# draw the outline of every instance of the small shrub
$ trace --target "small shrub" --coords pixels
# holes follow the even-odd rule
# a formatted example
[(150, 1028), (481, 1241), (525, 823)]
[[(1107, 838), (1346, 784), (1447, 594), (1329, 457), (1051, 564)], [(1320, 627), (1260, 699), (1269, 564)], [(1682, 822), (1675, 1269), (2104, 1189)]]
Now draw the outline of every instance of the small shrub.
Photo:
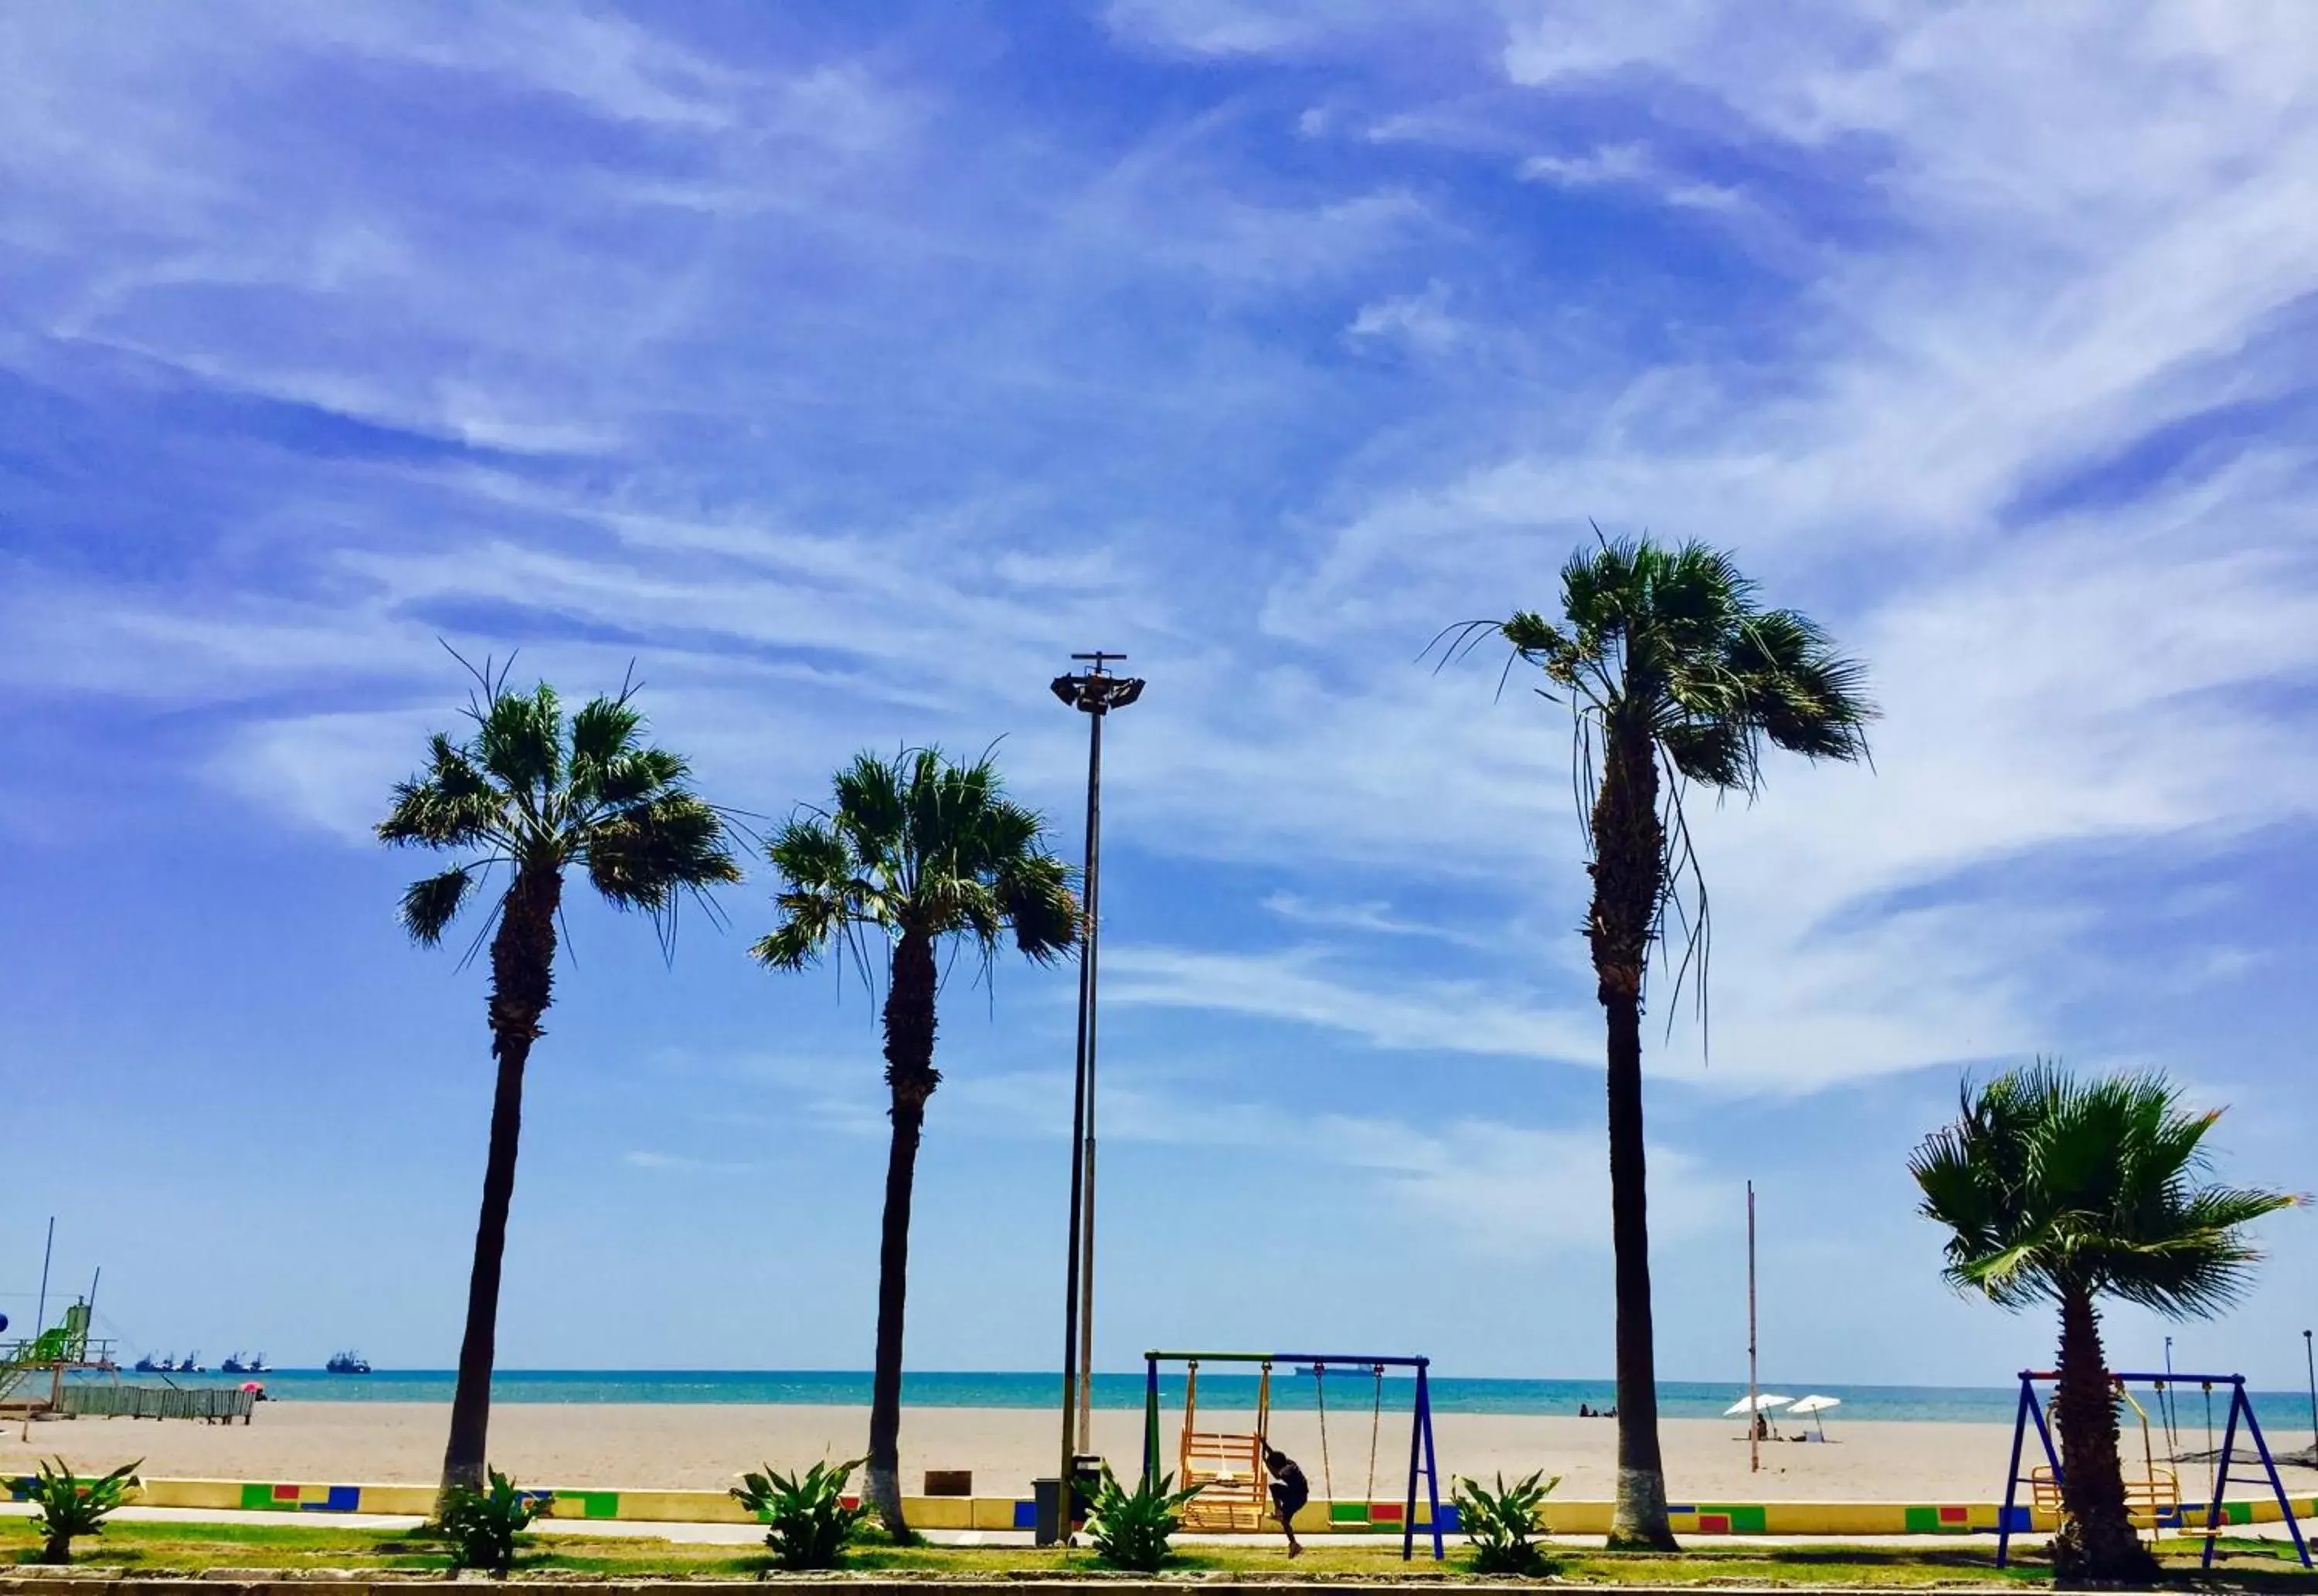
[(1461, 1529), (1472, 1547), (1471, 1568), (1475, 1573), (1532, 1575), (1547, 1572), (1550, 1562), (1533, 1538), (1539, 1532), (1539, 1512), (1550, 1492), (1559, 1484), (1559, 1476), (1544, 1481), (1541, 1469), (1509, 1485), (1499, 1472), (1494, 1491), (1470, 1477), (1459, 1479), (1452, 1493)]
[(38, 1508), (32, 1521), (44, 1538), (40, 1562), (54, 1565), (70, 1562), (72, 1542), (76, 1538), (101, 1534), (104, 1520), (141, 1486), (134, 1472), (140, 1463), (129, 1463), (101, 1477), (83, 1481), (60, 1457), (41, 1464), (30, 1497)]
[(789, 1572), (834, 1568), (870, 1511), (866, 1502), (847, 1506), (842, 1496), (852, 1471), (864, 1460), (857, 1459), (841, 1464), (818, 1463), (800, 1476), (783, 1475), (767, 1466), (764, 1472), (743, 1474), (743, 1484), (729, 1493), (768, 1524), (766, 1543), (779, 1568)]
[(1172, 1475), (1140, 1480), (1132, 1493), (1122, 1487), (1106, 1465), (1091, 1509), (1089, 1530), (1093, 1549), (1102, 1561), (1114, 1566), (1143, 1573), (1157, 1572), (1170, 1556), (1170, 1537), (1181, 1528), (1180, 1510), (1199, 1492), (1199, 1485), (1174, 1492)]
[(545, 1509), (545, 1502), (535, 1495), (527, 1495), (497, 1469), (488, 1469), (488, 1488), (482, 1492), (458, 1485), (445, 1494), (439, 1516), (439, 1529), (451, 1544), (454, 1567), (485, 1570), (496, 1577), (505, 1577), (512, 1569), (518, 1538)]

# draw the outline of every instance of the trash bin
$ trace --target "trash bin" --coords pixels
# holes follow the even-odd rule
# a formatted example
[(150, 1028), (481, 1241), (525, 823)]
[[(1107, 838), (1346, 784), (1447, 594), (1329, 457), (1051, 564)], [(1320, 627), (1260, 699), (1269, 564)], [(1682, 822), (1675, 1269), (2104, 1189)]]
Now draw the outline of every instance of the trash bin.
[[(1033, 1480), (1034, 1516), (1034, 1543), (1040, 1546), (1051, 1545), (1063, 1538), (1057, 1524), (1059, 1482), (1051, 1476)], [(1074, 1458), (1074, 1483), (1072, 1529), (1073, 1533), (1082, 1528), (1100, 1484), (1102, 1465), (1101, 1457), (1084, 1454)]]

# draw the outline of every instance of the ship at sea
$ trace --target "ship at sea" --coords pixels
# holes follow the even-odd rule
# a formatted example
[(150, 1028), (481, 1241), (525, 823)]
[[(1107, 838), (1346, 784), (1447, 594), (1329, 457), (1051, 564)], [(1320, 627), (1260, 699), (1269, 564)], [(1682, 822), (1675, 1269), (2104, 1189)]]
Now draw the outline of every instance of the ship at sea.
[(369, 1375), (372, 1371), (372, 1365), (357, 1351), (347, 1350), (335, 1353), (326, 1363), (326, 1372), (335, 1375)]

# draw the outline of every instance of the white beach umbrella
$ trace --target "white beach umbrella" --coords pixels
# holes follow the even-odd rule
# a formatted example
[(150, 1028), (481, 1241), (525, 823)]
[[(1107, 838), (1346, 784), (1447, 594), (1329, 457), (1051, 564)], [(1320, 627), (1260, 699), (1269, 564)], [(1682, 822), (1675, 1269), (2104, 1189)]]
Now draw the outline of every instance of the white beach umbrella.
[(1741, 1416), (1756, 1412), (1765, 1412), (1789, 1404), (1793, 1400), (1783, 1395), (1771, 1394), (1762, 1394), (1756, 1396), (1742, 1398), (1726, 1411), (1724, 1416), (1729, 1417)]
[(1825, 1394), (1810, 1394), (1792, 1403), (1788, 1410), (1791, 1413), (1813, 1415), (1820, 1435), (1824, 1440), (1823, 1412), (1842, 1404), (1839, 1397)]

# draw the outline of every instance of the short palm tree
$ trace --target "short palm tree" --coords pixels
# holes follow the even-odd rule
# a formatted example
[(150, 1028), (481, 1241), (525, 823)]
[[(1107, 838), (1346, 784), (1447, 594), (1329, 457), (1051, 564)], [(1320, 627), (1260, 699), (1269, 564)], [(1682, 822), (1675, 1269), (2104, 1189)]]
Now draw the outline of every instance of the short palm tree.
[[(1574, 779), (1594, 889), (1585, 926), (1607, 1026), (1607, 1093), (1615, 1282), (1619, 1476), (1611, 1545), (1672, 1548), (1658, 1422), (1647, 1219), (1640, 1023), (1651, 954), (1685, 874), (1698, 879), (1681, 801), (1687, 785), (1752, 796), (1758, 789), (1765, 743), (1816, 759), (1858, 760), (1866, 755), (1861, 668), (1837, 654), (1822, 630), (1796, 611), (1762, 608), (1754, 586), (1725, 554), (1695, 542), (1672, 549), (1651, 542), (1601, 539), (1564, 565), (1559, 619), (1527, 611), (1467, 628), (1454, 650), (1495, 632), (1549, 678), (1543, 695), (1567, 704), (1574, 715)], [(1703, 897), (1684, 919), (1694, 937), (1675, 978), (1678, 988), (1695, 953), (1703, 983), (1705, 926)]]
[(753, 955), (772, 968), (795, 972), (840, 947), (867, 969), (865, 935), (885, 944), (887, 987), (884, 1010), (885, 1076), (890, 1090), (891, 1142), (883, 1214), (874, 1378), (865, 1492), (894, 1537), (907, 1537), (899, 1489), (898, 1443), (909, 1233), (915, 1166), (927, 1103), (941, 1079), (933, 1063), (939, 977), (935, 946), (949, 937), (965, 937), (986, 971), (1007, 929), (1020, 952), (1042, 965), (1057, 960), (1077, 940), (1081, 912), (1067, 867), (1047, 848), (1043, 818), (1008, 798), (991, 758), (958, 766), (928, 748), (884, 758), (865, 752), (835, 776), (832, 806), (793, 818), (768, 843), (766, 853), (782, 878), (775, 929), (753, 946)]
[(456, 850), (469, 856), (405, 891), (399, 917), (414, 942), (435, 946), (461, 911), (503, 868), (506, 879), (481, 931), (490, 935), (491, 978), (487, 1016), (498, 1071), (482, 1197), (442, 1484), (445, 1491), (483, 1488), (501, 1263), (517, 1164), (525, 1068), (552, 994), (559, 917), (567, 866), (582, 867), (597, 892), (616, 908), (648, 912), (668, 934), (682, 896), (740, 879), (718, 813), (690, 790), (686, 761), (642, 741), (643, 723), (630, 690), (590, 701), (566, 719), (554, 690), (543, 682), (528, 694), (513, 692), (486, 664), (468, 711), (473, 731), (463, 743), (435, 733), (425, 769), (396, 787), (390, 814), (375, 829), (385, 844)]
[(1945, 1274), (1953, 1285), (2014, 1310), (2046, 1301), (2060, 1307), (2056, 1416), (2061, 1450), (2064, 1521), (2053, 1544), (2056, 1574), (2065, 1578), (2148, 1582), (2158, 1567), (2130, 1523), (2119, 1457), (2115, 1391), (2104, 1361), (2097, 1304), (2106, 1295), (2176, 1317), (2207, 1315), (2236, 1300), (2260, 1255), (2239, 1233), (2242, 1225), (2297, 1201), (2283, 1192), (2199, 1184), (2211, 1161), (2203, 1142), (2222, 1112), (2185, 1109), (2176, 1090), (2157, 1074), (2125, 1074), (2085, 1080), (2044, 1062), (1963, 1088), (1960, 1119), (1926, 1138), (1909, 1166), (1923, 1194), (1920, 1213), (1949, 1228)]

